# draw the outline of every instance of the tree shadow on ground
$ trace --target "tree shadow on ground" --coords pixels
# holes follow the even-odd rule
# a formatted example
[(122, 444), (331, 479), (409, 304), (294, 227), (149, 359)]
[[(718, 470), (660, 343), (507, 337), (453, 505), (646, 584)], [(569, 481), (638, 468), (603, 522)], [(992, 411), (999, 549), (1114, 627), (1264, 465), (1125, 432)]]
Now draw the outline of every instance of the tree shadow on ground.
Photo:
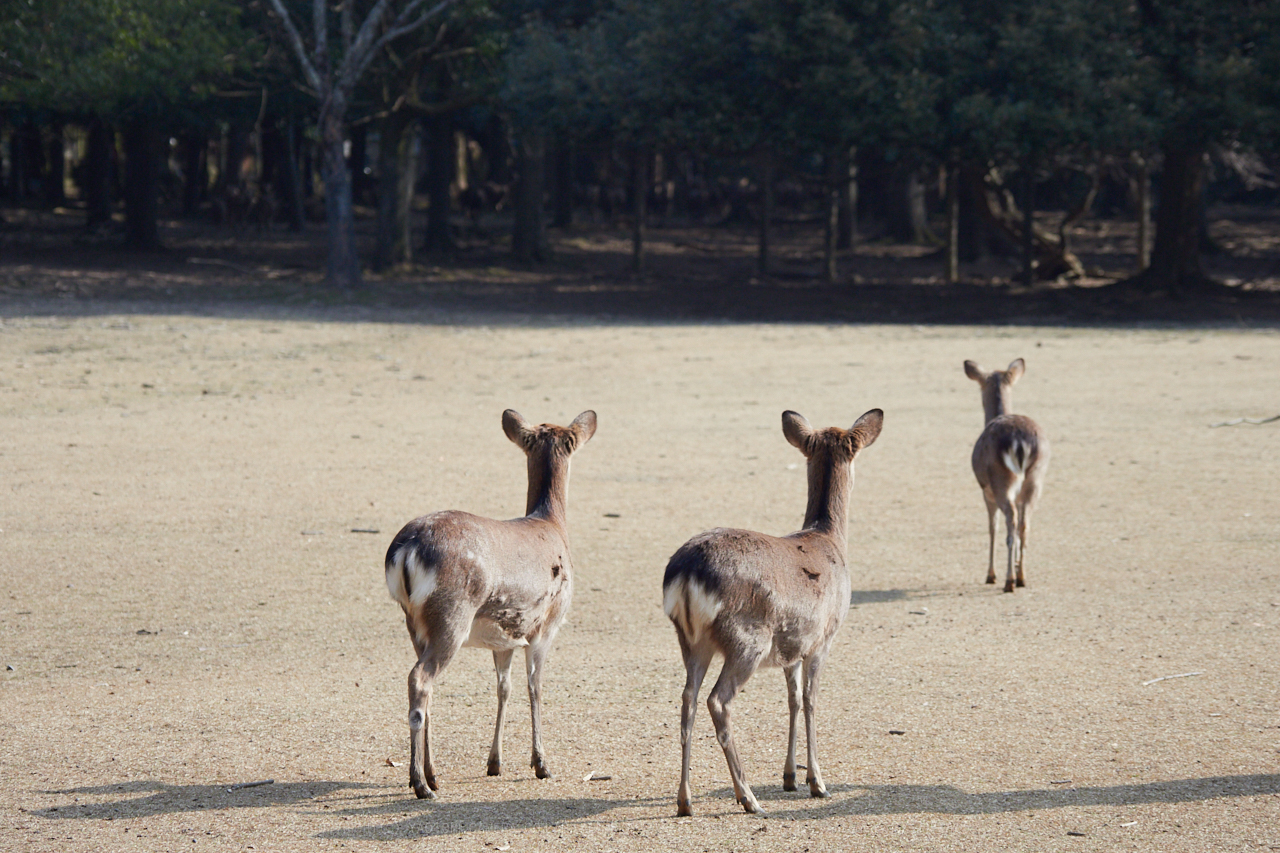
[[(816, 819), (829, 817), (916, 814), (977, 815), (1095, 806), (1129, 806), (1197, 802), (1236, 797), (1280, 794), (1280, 773), (1192, 778), (1129, 785), (1076, 787), (1065, 785), (1042, 789), (969, 793), (951, 785), (831, 785), (828, 790), (836, 796), (828, 800), (808, 799), (803, 785), (800, 794), (788, 793), (774, 786), (755, 791), (766, 812), (773, 817)], [(732, 788), (724, 787), (710, 796), (732, 798)]]
[(370, 783), (318, 781), (261, 784), (245, 787), (230, 785), (172, 785), (150, 779), (113, 784), (44, 791), (52, 795), (109, 797), (122, 794), (139, 795), (131, 798), (56, 806), (30, 811), (36, 815), (52, 819), (130, 819), (177, 813), (292, 805), (345, 790), (381, 788), (385, 786)]
[[(1219, 276), (1241, 284), (1183, 297), (1098, 285), (1112, 277), (1076, 283), (1045, 282), (1031, 288), (975, 270), (960, 283), (944, 284), (939, 259), (900, 247), (866, 246), (844, 258), (842, 280), (828, 283), (818, 271), (822, 261), (806, 229), (779, 231), (775, 267), (768, 276), (758, 273), (754, 241), (748, 232), (700, 227), (655, 230), (646, 273), (631, 273), (630, 244), (607, 228), (585, 227), (559, 237), (554, 261), (534, 266), (516, 264), (501, 245), (482, 244), (434, 265), (370, 276), (357, 291), (340, 291), (323, 285), (324, 230), (318, 225), (303, 235), (277, 234), (235, 238), (216, 227), (194, 222), (166, 224), (165, 252), (134, 254), (81, 238), (82, 228), (50, 214), (35, 214), (18, 231), (0, 235), (0, 317), (40, 313), (92, 316), (122, 312), (272, 318), (300, 316), (315, 320), (368, 320), (403, 323), (558, 325), (567, 322), (751, 323), (1124, 324), (1147, 322), (1272, 325), (1280, 323), (1280, 261), (1269, 248), (1235, 260)], [(1133, 265), (1122, 258), (1114, 273)]]

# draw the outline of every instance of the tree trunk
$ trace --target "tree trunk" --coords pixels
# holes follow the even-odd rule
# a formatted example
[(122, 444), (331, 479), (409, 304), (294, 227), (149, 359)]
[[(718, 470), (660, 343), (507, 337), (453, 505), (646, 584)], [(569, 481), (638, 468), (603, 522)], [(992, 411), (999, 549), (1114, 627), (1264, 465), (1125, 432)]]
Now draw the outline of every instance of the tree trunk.
[(342, 288), (356, 288), (362, 284), (362, 274), (357, 252), (355, 231), (351, 177), (344, 154), (343, 120), (333, 111), (328, 111), (321, 120), (322, 174), (325, 190), (325, 204), (328, 246), (326, 281), (332, 286)]
[(65, 205), (65, 168), (64, 123), (58, 119), (50, 123), (46, 148), (48, 168), (45, 190), (45, 200), (50, 206), (59, 207)]
[(86, 184), (84, 188), (87, 212), (86, 223), (90, 228), (110, 221), (112, 214), (112, 192), (114, 184), (114, 156), (115, 142), (113, 129), (100, 117), (90, 119), (86, 158)]
[(353, 203), (364, 203), (368, 194), (370, 178), (366, 173), (366, 168), (368, 164), (368, 127), (364, 124), (357, 124), (350, 129), (349, 134), (350, 145), (349, 149), (348, 168), (351, 182)]
[(1151, 179), (1149, 162), (1142, 154), (1138, 153), (1133, 156), (1136, 173), (1133, 178), (1131, 190), (1135, 209), (1136, 227), (1136, 264), (1135, 273), (1141, 273), (1150, 265), (1151, 255), (1150, 251), (1151, 213)]
[(129, 248), (140, 250), (154, 250), (160, 247), (158, 220), (159, 214), (159, 188), (161, 135), (153, 117), (135, 117), (126, 124), (124, 138), (126, 164), (125, 194), (126, 244)]
[(903, 164), (893, 170), (891, 181), (889, 205), (889, 230), (895, 240), (908, 243), (921, 243), (926, 240), (928, 233), (925, 200), (925, 188), (915, 167)]
[(974, 172), (973, 168), (954, 164), (955, 177), (958, 183), (957, 194), (957, 222), (958, 261), (971, 263), (978, 262), (986, 258), (989, 252), (991, 239), (987, 226), (987, 217), (983, 215), (986, 203), (981, 192), (976, 189), (981, 183), (981, 178), (973, 176)]
[(947, 166), (946, 179), (947, 231), (945, 276), (947, 284), (956, 284), (959, 280), (960, 240), (960, 181), (958, 164), (952, 163)]
[(840, 153), (829, 151), (826, 156), (827, 186), (827, 214), (825, 218), (824, 249), (824, 277), (827, 282), (834, 283), (838, 276), (837, 254), (840, 226), (841, 197), (847, 185), (848, 169), (846, 160)]
[(1036, 270), (1034, 227), (1034, 191), (1035, 187), (1034, 170), (1029, 164), (1024, 164), (1022, 171), (1022, 206), (1023, 218), (1021, 238), (1022, 260), (1022, 278), (1024, 286), (1031, 287), (1035, 284)]
[(859, 188), (857, 154), (857, 146), (852, 146), (847, 149), (844, 159), (845, 183), (839, 198), (838, 249), (851, 251), (856, 249), (858, 241), (858, 216)]
[(557, 137), (552, 149), (552, 226), (563, 229), (571, 227), (573, 223), (574, 189), (573, 180), (573, 148), (571, 143), (563, 137)]
[(297, 146), (297, 130), (295, 118), (290, 115), (279, 130), (280, 163), (276, 173), (276, 183), (274, 188), (281, 201), (290, 232), (301, 232), (304, 227), (304, 218), (303, 191)]
[(774, 201), (774, 163), (772, 149), (764, 148), (759, 152), (758, 163), (760, 194), (760, 212), (758, 246), (758, 272), (762, 275), (767, 275), (769, 267), (769, 260)]
[(549, 259), (550, 251), (547, 241), (543, 208), (545, 180), (546, 142), (541, 131), (529, 129), (522, 132), (515, 148), (518, 175), (516, 181), (512, 252), (516, 259), (525, 262), (541, 262)]
[(183, 190), (182, 213), (184, 217), (194, 217), (197, 213), (207, 185), (207, 174), (206, 139), (203, 133), (189, 132), (183, 135)]
[(639, 146), (634, 149), (632, 157), (633, 198), (632, 269), (636, 274), (644, 270), (644, 252), (645, 228), (648, 210), (648, 200), (650, 185), (650, 172), (653, 156), (652, 151), (644, 146)]
[(1162, 146), (1163, 166), (1159, 179), (1159, 205), (1156, 212), (1155, 237), (1150, 266), (1141, 278), (1144, 290), (1183, 293), (1202, 288), (1209, 281), (1201, 265), (1199, 236), (1200, 208), (1204, 177), (1204, 148), (1198, 145), (1170, 142)]
[(426, 177), (428, 204), (427, 219), (423, 248), (428, 254), (448, 254), (456, 249), (449, 227), (452, 202), (451, 189), (454, 179), (457, 162), (454, 123), (450, 115), (444, 114), (430, 117), (425, 122), (426, 138)]
[(380, 128), (378, 206), (376, 269), (381, 270), (399, 264), (410, 263), (413, 257), (410, 222), (411, 204), (416, 177), (415, 123), (413, 118), (404, 111), (390, 113), (383, 121)]

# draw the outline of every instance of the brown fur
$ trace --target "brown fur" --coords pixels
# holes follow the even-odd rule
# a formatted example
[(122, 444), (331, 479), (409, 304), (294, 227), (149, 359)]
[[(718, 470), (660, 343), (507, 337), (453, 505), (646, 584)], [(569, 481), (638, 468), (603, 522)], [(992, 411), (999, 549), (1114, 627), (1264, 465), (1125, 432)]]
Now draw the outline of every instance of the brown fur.
[(498, 713), (488, 767), (489, 776), (500, 774), (502, 733), (510, 687), (509, 671), (515, 648), (524, 646), (531, 708), (533, 746), (531, 764), (539, 778), (549, 778), (541, 741), (540, 684), (543, 665), (572, 598), (572, 573), (565, 512), (570, 456), (596, 432), (596, 413), (585, 411), (568, 427), (543, 424), (532, 428), (512, 409), (503, 413), (503, 432), (528, 455), (529, 486), (525, 517), (501, 521), (450, 510), (425, 516), (408, 523), (390, 544), (386, 560), (387, 585), (392, 597), (401, 605), (418, 659), (409, 676), (411, 749), (410, 783), (419, 798), (433, 797), (438, 786), (431, 758), (430, 711), (434, 681), (463, 644), (492, 649), (498, 680)]
[(807, 779), (812, 797), (827, 797), (817, 762), (814, 710), (821, 667), (850, 604), (850, 581), (846, 566), (847, 508), (853, 481), (852, 463), (859, 451), (873, 443), (881, 430), (884, 413), (875, 408), (861, 416), (849, 431), (836, 428), (813, 430), (801, 415), (788, 411), (783, 414), (783, 434), (807, 457), (808, 501), (803, 529), (781, 538), (747, 530), (713, 529), (692, 538), (671, 557), (664, 578), (664, 607), (675, 626), (686, 669), (681, 722), (682, 770), (678, 799), (678, 814), (691, 815), (690, 764), (693, 726), (699, 689), (714, 654), (722, 654), (725, 663), (708, 699), (708, 707), (729, 767), (736, 798), (748, 812), (760, 812), (760, 805), (748, 786), (732, 735), (729, 712), (732, 699), (760, 665), (782, 666), (788, 687), (790, 718), (788, 750), (783, 776), (786, 790), (795, 790), (797, 724), (802, 669), (808, 764)]
[(981, 386), (986, 426), (974, 446), (971, 461), (987, 507), (989, 524), (989, 567), (986, 583), (995, 584), (995, 513), (998, 508), (1005, 515), (1007, 531), (1008, 565), (1004, 591), (1013, 593), (1015, 586), (1025, 586), (1024, 561), (1032, 512), (1040, 494), (1048, 466), (1050, 453), (1048, 440), (1038, 425), (1029, 417), (1011, 414), (1011, 387), (1025, 371), (1025, 362), (1019, 357), (1004, 371), (985, 371), (972, 361), (964, 361), (965, 374)]

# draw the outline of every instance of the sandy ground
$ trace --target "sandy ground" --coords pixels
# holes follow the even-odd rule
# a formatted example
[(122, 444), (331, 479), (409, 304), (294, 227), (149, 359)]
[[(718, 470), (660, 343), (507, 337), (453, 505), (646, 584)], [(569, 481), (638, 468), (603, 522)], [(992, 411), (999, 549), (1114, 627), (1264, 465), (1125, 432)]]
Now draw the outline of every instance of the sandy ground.
[[(1279, 413), (1280, 334), (1273, 330), (527, 323), (512, 319), (269, 309), (89, 308), (51, 302), (6, 307), (0, 325), (0, 464), (7, 487), (0, 508), (0, 848), (32, 850), (565, 850), (1161, 850), (1280, 850), (1280, 424), (1210, 428), (1215, 422)], [(736, 703), (736, 726), (749, 778), (770, 819), (747, 816), (733, 802), (724, 760), (703, 706), (694, 750), (694, 818), (675, 818), (681, 666), (673, 630), (660, 609), (664, 561), (692, 533), (723, 524), (785, 534), (799, 526), (806, 498), (802, 459), (780, 434), (779, 412), (796, 408), (818, 426), (847, 425), (872, 406), (886, 411), (883, 436), (859, 457), (850, 524), (853, 605), (825, 669), (818, 720), (828, 801), (780, 790), (787, 718), (782, 674), (762, 669)], [(407, 787), (406, 675), (414, 657), (399, 611), (384, 589), (382, 562), (389, 539), (411, 517), (446, 507), (511, 518), (524, 508), (524, 459), (500, 431), (502, 409), (561, 424), (590, 407), (599, 413), (599, 433), (575, 458), (569, 505), (578, 592), (544, 680), (546, 741), (554, 780), (538, 781), (529, 769), (527, 697), (514, 690), (504, 777), (484, 776), (495, 702), (490, 655), (464, 649), (447, 672), (434, 701), (441, 799), (417, 802)], [(967, 458), (982, 422), (978, 388), (962, 375), (963, 358), (998, 367), (1021, 355), (1028, 361), (1014, 407), (1039, 419), (1053, 441), (1054, 461), (1032, 533), (1027, 588), (1011, 595), (985, 584), (986, 518)]]

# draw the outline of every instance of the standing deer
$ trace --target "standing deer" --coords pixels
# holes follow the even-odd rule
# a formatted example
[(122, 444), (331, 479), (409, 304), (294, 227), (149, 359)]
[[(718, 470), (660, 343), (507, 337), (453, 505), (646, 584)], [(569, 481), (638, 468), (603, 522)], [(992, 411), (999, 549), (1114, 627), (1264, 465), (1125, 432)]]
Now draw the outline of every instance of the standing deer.
[(499, 521), (458, 511), (442, 511), (410, 521), (395, 537), (386, 554), (385, 575), (390, 595), (402, 608), (418, 660), (409, 673), (410, 784), (418, 798), (434, 798), (438, 785), (431, 756), (431, 702), (434, 682), (462, 645), (492, 650), (497, 677), (498, 711), (487, 771), (490, 776), (500, 775), (502, 737), (514, 649), (524, 647), (532, 721), (532, 766), (538, 778), (549, 778), (541, 738), (540, 684), (544, 663), (572, 599), (572, 572), (566, 522), (566, 497), (571, 454), (595, 434), (596, 413), (584, 411), (567, 427), (551, 425), (530, 426), (518, 412), (508, 409), (502, 415), (503, 432), (527, 454), (528, 484), (526, 517)]
[(802, 416), (789, 410), (782, 414), (783, 435), (807, 458), (808, 500), (803, 529), (782, 538), (745, 530), (717, 528), (693, 537), (670, 558), (663, 580), (664, 611), (674, 624), (686, 670), (681, 719), (682, 770), (678, 796), (678, 815), (691, 815), (690, 766), (693, 728), (699, 689), (714, 654), (722, 654), (725, 663), (706, 703), (728, 764), (736, 799), (748, 813), (760, 813), (760, 805), (748, 785), (732, 734), (729, 704), (760, 665), (783, 667), (786, 680), (790, 715), (788, 749), (783, 772), (783, 789), (795, 791), (797, 723), (803, 667), (803, 700), (807, 745), (807, 781), (812, 797), (828, 797), (818, 766), (814, 711), (821, 668), (850, 604), (851, 584), (845, 561), (848, 505), (853, 482), (852, 463), (859, 451), (873, 443), (882, 429), (883, 411), (874, 408), (861, 416), (848, 431), (837, 428), (814, 430)]
[(989, 568), (986, 583), (994, 584), (996, 580), (994, 565), (996, 524), (995, 514), (997, 508), (1006, 516), (1008, 563), (1004, 592), (1013, 592), (1015, 587), (1025, 587), (1024, 560), (1031, 513), (1040, 494), (1050, 455), (1049, 443), (1039, 426), (1029, 417), (1011, 414), (1011, 388), (1025, 371), (1025, 361), (1018, 357), (1003, 371), (984, 372), (975, 362), (966, 360), (964, 366), (966, 375), (981, 386), (986, 426), (975, 444), (971, 460), (974, 473), (983, 492), (989, 519)]

